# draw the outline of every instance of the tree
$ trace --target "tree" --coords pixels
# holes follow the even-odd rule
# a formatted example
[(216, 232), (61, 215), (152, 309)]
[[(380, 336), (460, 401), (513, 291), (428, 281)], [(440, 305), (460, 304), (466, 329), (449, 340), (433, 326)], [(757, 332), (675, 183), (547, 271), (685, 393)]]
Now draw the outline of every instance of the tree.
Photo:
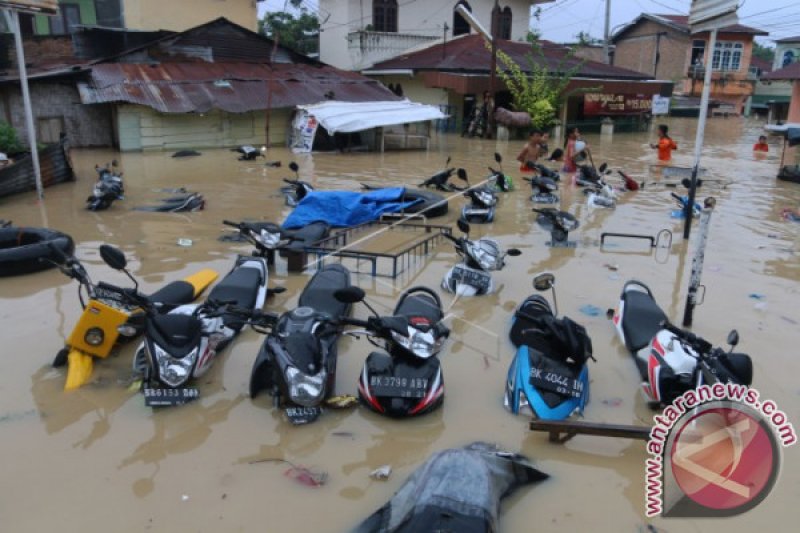
[(556, 122), (560, 100), (571, 78), (580, 68), (583, 62), (574, 60), (574, 50), (567, 51), (551, 73), (541, 45), (537, 42), (532, 42), (530, 54), (526, 54), (527, 72), (523, 70), (513, 59), (501, 50), (497, 51), (498, 64), (497, 71), (498, 75), (504, 82), (512, 96), (512, 104), (515, 110), (527, 112), (531, 117), (532, 126), (541, 129), (550, 129)]
[(308, 55), (319, 52), (319, 20), (315, 15), (307, 13), (304, 9), (298, 17), (286, 12), (272, 12), (266, 13), (263, 19), (259, 21), (259, 32), (273, 38), (278, 34), (280, 44), (297, 52)]
[(768, 61), (771, 63), (774, 59), (775, 51), (775, 47), (763, 46), (758, 43), (754, 41), (753, 43), (752, 56)]
[(587, 32), (581, 31), (574, 36), (579, 46), (586, 46), (598, 44), (602, 42), (602, 40), (598, 38), (593, 37)]

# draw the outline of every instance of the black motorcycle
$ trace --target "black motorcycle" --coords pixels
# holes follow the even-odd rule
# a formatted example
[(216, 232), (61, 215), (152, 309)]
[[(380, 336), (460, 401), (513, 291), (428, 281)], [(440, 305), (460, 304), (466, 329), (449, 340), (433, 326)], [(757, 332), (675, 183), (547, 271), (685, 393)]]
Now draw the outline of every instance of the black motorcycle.
[(98, 180), (94, 185), (92, 193), (87, 199), (87, 209), (93, 211), (104, 210), (110, 207), (115, 200), (120, 200), (124, 199), (124, 187), (122, 177), (123, 173), (117, 171), (117, 162), (114, 160), (103, 168), (96, 164), (95, 169), (98, 174)]
[(235, 222), (224, 219), (223, 224), (239, 229), (239, 237), (255, 246), (254, 256), (265, 257), (270, 265), (274, 264), (276, 250), (282, 257), (291, 252), (302, 252), (307, 247), (327, 237), (330, 231), (330, 225), (324, 222), (314, 222), (301, 228), (290, 230), (283, 229), (277, 224), (270, 222)]
[(321, 268), (310, 280), (299, 297), (298, 306), (280, 317), (264, 341), (255, 361), (250, 377), (250, 394), (254, 399), (262, 389), (271, 393), (275, 407), (287, 404), (286, 413), (292, 423), (299, 424), (311, 422), (321, 414), (320, 403), (334, 392), (337, 361), (337, 342), (341, 335), (339, 319), (350, 316), (351, 304), (337, 300), (333, 295), (339, 290), (347, 290), (350, 286), (350, 271), (340, 264), (329, 264)]
[(466, 171), (462, 168), (457, 169), (454, 167), (447, 167), (452, 159), (448, 156), (445, 165), (445, 169), (435, 174), (421, 183), (420, 187), (430, 188), (431, 187), (443, 192), (463, 191), (466, 187), (457, 186), (449, 182), (450, 179), (453, 175), (455, 173), (459, 179), (463, 181), (468, 185), (468, 180)]
[(289, 163), (289, 167), (295, 174), (295, 179), (285, 178), (283, 180), (287, 185), (279, 190), (285, 195), (286, 204), (291, 207), (296, 207), (299, 202), (309, 193), (314, 191), (314, 187), (309, 183), (299, 179), (299, 167), (295, 161)]
[[(371, 306), (364, 302), (374, 315), (365, 320), (343, 319), (342, 324), (362, 327), (363, 331), (349, 332), (352, 336), (363, 332), (372, 344), (385, 350), (372, 352), (367, 358), (359, 378), (358, 387), (359, 398), (363, 405), (377, 413), (393, 417), (410, 417), (429, 413), (440, 406), (444, 399), (444, 385), (441, 367), (437, 356), (450, 332), (442, 322), (444, 317), (439, 296), (429, 288), (419, 286), (408, 289), (400, 298), (392, 316), (379, 316)], [(365, 293), (357, 286), (335, 292), (336, 298), (342, 302), (353, 303), (364, 301)]]

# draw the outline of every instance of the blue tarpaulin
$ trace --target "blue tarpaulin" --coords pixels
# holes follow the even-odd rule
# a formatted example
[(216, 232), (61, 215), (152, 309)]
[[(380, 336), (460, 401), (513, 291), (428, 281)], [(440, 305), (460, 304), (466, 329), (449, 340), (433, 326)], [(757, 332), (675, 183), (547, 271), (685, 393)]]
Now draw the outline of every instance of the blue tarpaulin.
[(364, 193), (348, 191), (313, 191), (306, 195), (283, 223), (283, 229), (291, 229), (303, 227), (313, 222), (322, 221), (336, 227), (350, 227), (373, 221), (378, 220), (383, 213), (392, 213), (406, 209), (421, 200), (402, 202), (404, 188), (384, 188)]

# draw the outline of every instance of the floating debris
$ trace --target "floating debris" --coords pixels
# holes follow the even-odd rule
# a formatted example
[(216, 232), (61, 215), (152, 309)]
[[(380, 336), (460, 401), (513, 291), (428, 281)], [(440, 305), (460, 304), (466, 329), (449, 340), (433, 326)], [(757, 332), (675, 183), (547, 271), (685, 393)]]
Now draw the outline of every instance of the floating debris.
[(331, 397), (324, 401), (327, 406), (337, 409), (343, 409), (353, 407), (358, 405), (358, 398), (353, 395), (341, 395), (337, 396)]
[(288, 477), (303, 485), (314, 487), (318, 487), (323, 485), (327, 482), (328, 476), (327, 472), (313, 470), (301, 465), (296, 465), (287, 460), (279, 458), (267, 458), (250, 461), (249, 464), (255, 464), (269, 462), (283, 462), (291, 467), (284, 472), (284, 476)]
[(605, 263), (603, 266), (612, 271), (616, 271), (619, 269), (619, 265), (617, 264), (615, 264)]
[(370, 472), (369, 476), (374, 479), (379, 480), (384, 480), (388, 479), (391, 474), (392, 470), (391, 465), (383, 465)]
[(588, 316), (594, 317), (600, 315), (602, 311), (600, 308), (591, 304), (587, 304), (579, 308), (580, 312)]
[(756, 300), (761, 300), (765, 299), (766, 296), (764, 294), (756, 293), (751, 293), (747, 296), (750, 298)]
[(203, 155), (199, 152), (194, 150), (183, 150), (173, 153), (171, 157), (176, 158), (190, 157)]
[(185, 238), (179, 238), (177, 242), (178, 245), (184, 247), (190, 247), (193, 245), (193, 241), (191, 239)]

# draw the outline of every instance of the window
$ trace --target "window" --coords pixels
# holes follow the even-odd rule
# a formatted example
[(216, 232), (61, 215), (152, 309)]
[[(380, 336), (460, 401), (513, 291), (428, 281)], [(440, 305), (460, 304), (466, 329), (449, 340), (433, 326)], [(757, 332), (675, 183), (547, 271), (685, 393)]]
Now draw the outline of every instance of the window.
[(713, 70), (726, 71), (739, 71), (741, 64), (741, 58), (743, 50), (743, 44), (739, 42), (732, 42), (726, 41), (724, 42), (717, 42), (714, 50), (712, 66)]
[(80, 7), (76, 4), (59, 4), (59, 12), (54, 16), (48, 17), (50, 26), (50, 35), (61, 35), (73, 33), (75, 26), (81, 24), (80, 15)]
[(697, 66), (702, 67), (704, 60), (704, 58), (706, 43), (704, 40), (693, 40), (691, 60), (690, 64), (692, 67)]
[(795, 60), (795, 55), (793, 51), (791, 50), (787, 50), (783, 55), (782, 62), (782, 66), (785, 67), (794, 62)]
[(374, 31), (381, 32), (398, 32), (398, 9), (397, 0), (373, 0), (373, 25)]
[(121, 0), (94, 0), (95, 10), (98, 25), (106, 27), (123, 28)]
[(512, 13), (510, 7), (506, 6), (498, 15), (498, 28), (497, 37), (501, 39), (510, 40), (511, 38), (512, 17)]
[[(453, 20), (453, 37), (464, 34), (469, 34), (471, 30), (469, 25), (467, 21), (458, 13), (454, 11)], [(464, 0), (460, 0), (455, 7), (457, 7), (462, 4), (467, 11), (472, 12), (471, 6)]]

